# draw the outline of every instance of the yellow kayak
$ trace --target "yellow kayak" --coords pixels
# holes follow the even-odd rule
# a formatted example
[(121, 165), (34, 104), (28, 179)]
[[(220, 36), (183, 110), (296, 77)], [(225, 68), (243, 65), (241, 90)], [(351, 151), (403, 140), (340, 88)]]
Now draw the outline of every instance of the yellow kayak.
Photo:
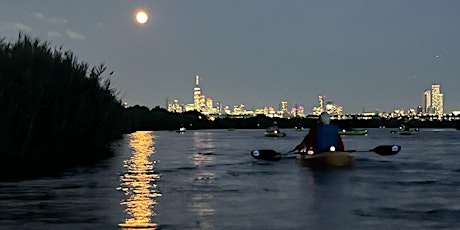
[(312, 155), (309, 155), (305, 153), (296, 153), (296, 157), (300, 162), (304, 166), (315, 168), (321, 168), (342, 167), (351, 166), (354, 162), (354, 158), (352, 154), (348, 152), (334, 151), (330, 151)]
[(305, 152), (296, 152), (290, 151), (287, 153), (281, 153), (271, 149), (256, 149), (250, 152), (253, 158), (261, 160), (278, 161), (284, 156), (290, 159), (291, 154), (295, 154), (296, 159), (300, 162), (302, 166), (307, 166), (313, 168), (328, 168), (343, 167), (352, 166), (354, 163), (354, 156), (350, 153), (355, 152), (373, 152), (379, 155), (384, 156), (388, 156), (395, 155), (401, 150), (401, 146), (397, 145), (381, 145), (369, 150), (357, 150), (335, 151), (330, 151), (317, 154), (310, 155)]

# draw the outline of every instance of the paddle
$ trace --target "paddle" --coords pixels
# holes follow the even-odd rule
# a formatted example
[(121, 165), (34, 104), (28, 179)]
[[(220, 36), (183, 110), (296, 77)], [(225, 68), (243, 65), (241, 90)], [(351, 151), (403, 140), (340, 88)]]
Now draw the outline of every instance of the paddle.
[[(281, 154), (280, 152), (276, 152), (275, 150), (267, 149), (258, 149), (260, 150), (255, 150), (251, 151), (251, 154), (253, 158), (258, 159), (274, 161), (278, 161), (280, 160), (282, 155), (286, 155), (290, 153), (293, 153), (295, 151), (289, 151), (291, 152)], [(385, 156), (394, 155), (398, 153), (401, 149), (401, 146), (397, 145), (381, 145), (369, 150), (347, 150), (343, 152), (374, 152), (380, 155)]]
[(397, 145), (382, 145), (366, 151), (360, 150), (348, 150), (344, 152), (374, 152), (380, 155), (385, 156), (394, 155), (398, 153), (401, 149), (401, 146)]
[(268, 160), (275, 161), (279, 161), (281, 158), (281, 153), (275, 151), (270, 149), (261, 149), (259, 150), (255, 150), (251, 151), (251, 154), (253, 158), (258, 159)]

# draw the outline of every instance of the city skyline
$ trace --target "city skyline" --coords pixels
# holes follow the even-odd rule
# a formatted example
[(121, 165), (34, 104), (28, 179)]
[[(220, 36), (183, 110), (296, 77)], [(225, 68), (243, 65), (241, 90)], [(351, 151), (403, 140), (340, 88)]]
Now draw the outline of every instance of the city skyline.
[[(66, 0), (45, 0), (39, 1), (5, 0), (0, 2), (0, 36), (8, 41), (15, 41), (20, 32), (50, 43), (50, 46), (72, 51), (79, 60), (93, 67), (103, 63), (107, 66), (111, 81), (121, 100), (151, 108), (165, 105), (165, 98), (188, 100), (192, 83), (191, 75), (198, 72), (204, 80), (202, 86), (213, 99), (229, 105), (244, 103), (250, 108), (287, 101), (291, 104), (303, 104), (306, 109), (316, 106), (316, 97), (320, 95), (343, 106), (346, 113), (358, 113), (364, 111), (390, 111), (401, 108), (409, 108), (421, 104), (420, 91), (433, 84), (441, 84), (446, 95), (444, 101), (444, 112), (460, 110), (460, 91), (456, 89), (460, 82), (460, 70), (457, 62), (460, 58), (460, 20), (458, 16), (460, 1), (400, 0), (376, 1), (353, 0), (347, 1), (287, 1), (267, 0), (262, 2), (240, 0), (154, 1), (100, 0), (90, 3)], [(140, 24), (134, 16), (141, 8), (146, 14), (146, 23)]]
[[(285, 100), (279, 101), (277, 110), (273, 104), (254, 107), (248, 110), (243, 102), (236, 105), (228, 105), (219, 101), (215, 102), (211, 97), (206, 95), (200, 86), (200, 78), (198, 72), (195, 76), (195, 84), (193, 88), (193, 97), (192, 102), (186, 103), (181, 103), (177, 97), (171, 103), (168, 98), (164, 107), (171, 112), (183, 112), (196, 110), (205, 114), (243, 114), (252, 115), (259, 114), (283, 116), (304, 116), (309, 114), (318, 115), (324, 110), (333, 115), (340, 115), (344, 114), (342, 105), (336, 104), (332, 101), (326, 101), (324, 95), (317, 95), (317, 104), (309, 110), (305, 108), (303, 104), (291, 104)], [(421, 103), (409, 108), (398, 108), (391, 111), (362, 111), (362, 113), (406, 113), (425, 114), (442, 116), (444, 114), (444, 94), (442, 93), (440, 84), (432, 84), (430, 89), (424, 91)], [(448, 113), (458, 113), (459, 111), (454, 110)]]

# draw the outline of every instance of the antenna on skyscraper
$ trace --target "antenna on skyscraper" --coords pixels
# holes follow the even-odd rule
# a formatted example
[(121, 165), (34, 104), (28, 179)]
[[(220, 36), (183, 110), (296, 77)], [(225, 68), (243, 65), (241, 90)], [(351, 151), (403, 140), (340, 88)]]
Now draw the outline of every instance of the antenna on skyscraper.
[(199, 83), (199, 77), (198, 73), (196, 73), (195, 79), (195, 83), (198, 87)]

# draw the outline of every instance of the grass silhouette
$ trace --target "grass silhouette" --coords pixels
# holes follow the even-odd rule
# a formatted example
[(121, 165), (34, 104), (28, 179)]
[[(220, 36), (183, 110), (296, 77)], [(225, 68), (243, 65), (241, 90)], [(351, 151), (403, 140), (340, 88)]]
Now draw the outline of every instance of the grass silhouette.
[(51, 48), (49, 43), (33, 39), (26, 35), (19, 34), (18, 40), (14, 42), (6, 42), (4, 38), (0, 40), (0, 158), (3, 168), (24, 170), (24, 166), (51, 161), (60, 163), (73, 162), (100, 157), (103, 153), (96, 150), (122, 134), (125, 128), (122, 103), (117, 97), (117, 92), (112, 87), (103, 64), (90, 68), (87, 63), (79, 62), (71, 51), (62, 51), (62, 47), (58, 48)]

